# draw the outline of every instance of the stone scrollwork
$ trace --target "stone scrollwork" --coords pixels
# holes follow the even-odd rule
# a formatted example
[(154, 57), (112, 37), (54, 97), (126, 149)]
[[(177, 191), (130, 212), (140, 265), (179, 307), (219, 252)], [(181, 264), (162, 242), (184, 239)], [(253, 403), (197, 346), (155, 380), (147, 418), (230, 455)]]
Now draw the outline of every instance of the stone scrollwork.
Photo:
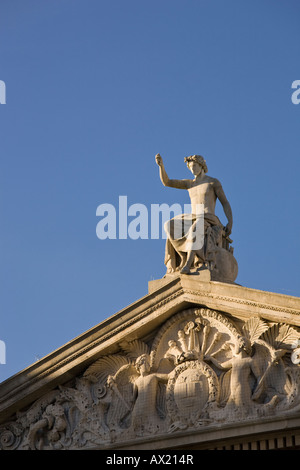
[(225, 314), (205, 308), (193, 308), (177, 313), (163, 324), (153, 339), (147, 343), (141, 340), (120, 343), (119, 353), (101, 357), (89, 366), (79, 378), (48, 393), (31, 405), (28, 409), (18, 412), (11, 421), (0, 426), (0, 444), (2, 449), (53, 449), (108, 448), (116, 441), (120, 442), (165, 434), (203, 429), (223, 423), (254, 419), (295, 412), (300, 409), (299, 385), (300, 381), (300, 333), (296, 328), (284, 323), (270, 323), (258, 317), (253, 317), (246, 321), (234, 321)]

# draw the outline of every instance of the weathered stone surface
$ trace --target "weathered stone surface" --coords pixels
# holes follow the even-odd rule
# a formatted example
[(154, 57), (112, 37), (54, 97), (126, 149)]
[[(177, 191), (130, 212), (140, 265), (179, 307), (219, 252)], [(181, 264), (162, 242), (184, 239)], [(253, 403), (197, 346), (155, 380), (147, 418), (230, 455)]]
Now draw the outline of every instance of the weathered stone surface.
[[(167, 235), (165, 257), (165, 262), (167, 269), (167, 274), (178, 272), (185, 274), (191, 273), (196, 274), (204, 268), (210, 272), (212, 280), (226, 282), (234, 282), (238, 273), (238, 265), (233, 253), (232, 241), (229, 237), (232, 231), (233, 219), (231, 207), (223, 189), (220, 181), (207, 175), (207, 165), (203, 157), (199, 155), (192, 155), (184, 159), (195, 178), (193, 179), (169, 179), (161, 155), (157, 154), (155, 158), (159, 168), (160, 177), (164, 186), (187, 190), (189, 194), (191, 203), (191, 213), (178, 215), (166, 223), (164, 227)], [(218, 199), (221, 204), (228, 222), (225, 228), (215, 213), (215, 207)]]
[(273, 440), (284, 432), (294, 433), (293, 442), (298, 439), (295, 431), (300, 425), (300, 397), (299, 393), (300, 373), (300, 299), (212, 281), (197, 281), (196, 276), (178, 274), (155, 285), (149, 294), (135, 303), (0, 385), (1, 412), (0, 439), (2, 449), (103, 449), (172, 448), (197, 445), (201, 448), (215, 448), (229, 442), (257, 442), (257, 435), (275, 436)]

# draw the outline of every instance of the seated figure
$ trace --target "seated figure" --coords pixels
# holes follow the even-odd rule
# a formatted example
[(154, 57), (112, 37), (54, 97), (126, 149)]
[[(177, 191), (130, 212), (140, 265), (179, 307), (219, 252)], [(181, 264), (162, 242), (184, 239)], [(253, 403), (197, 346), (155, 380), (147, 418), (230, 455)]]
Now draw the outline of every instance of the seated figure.
[[(192, 213), (178, 215), (165, 224), (165, 230), (167, 234), (165, 261), (168, 274), (178, 271), (184, 274), (189, 274), (192, 268), (206, 267), (213, 274), (211, 279), (233, 282), (237, 275), (237, 263), (233, 255), (233, 249), (229, 246), (232, 241), (229, 237), (231, 233), (233, 221), (231, 207), (226, 197), (221, 184), (218, 180), (207, 175), (207, 165), (203, 157), (199, 155), (190, 156), (185, 158), (188, 167), (194, 175), (194, 179), (169, 179), (161, 157), (158, 153), (155, 158), (160, 170), (160, 177), (164, 186), (188, 190), (191, 203)], [(224, 227), (215, 213), (215, 207), (218, 198), (223, 208), (228, 224)], [(201, 234), (201, 223), (203, 235), (203, 243), (194, 243), (197, 232)], [(198, 213), (201, 206), (202, 213)]]

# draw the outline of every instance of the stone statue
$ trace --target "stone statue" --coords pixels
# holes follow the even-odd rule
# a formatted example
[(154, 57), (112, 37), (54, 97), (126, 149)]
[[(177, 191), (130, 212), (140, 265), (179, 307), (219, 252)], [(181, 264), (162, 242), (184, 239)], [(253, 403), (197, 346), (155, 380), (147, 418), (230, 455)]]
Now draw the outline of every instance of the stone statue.
[[(134, 393), (135, 401), (132, 413), (132, 425), (137, 435), (149, 434), (154, 433), (159, 429), (158, 420), (158, 415), (156, 407), (156, 401), (158, 390), (159, 382), (163, 382), (167, 383), (168, 379), (168, 374), (164, 374), (151, 371), (151, 363), (149, 354), (142, 354), (136, 361), (135, 366), (139, 376), (134, 379)], [(147, 419), (145, 419), (145, 407), (147, 410)]]
[[(237, 263), (233, 256), (233, 248), (228, 246), (233, 242), (229, 237), (231, 233), (233, 222), (232, 211), (221, 184), (218, 180), (207, 175), (207, 167), (206, 162), (202, 156), (198, 155), (189, 156), (184, 159), (194, 176), (194, 179), (169, 179), (161, 157), (158, 153), (155, 158), (160, 170), (160, 177), (164, 186), (188, 190), (191, 202), (192, 214), (183, 214), (175, 217), (166, 223), (164, 228), (167, 234), (165, 261), (167, 268), (167, 274), (179, 271), (184, 274), (189, 274), (192, 267), (206, 266), (213, 275), (214, 280), (234, 281), (237, 275)], [(203, 246), (195, 248), (190, 242), (192, 233), (196, 233), (201, 222), (198, 209), (201, 204), (203, 209), (204, 227), (204, 241)], [(228, 224), (224, 227), (215, 213), (216, 200), (221, 202)]]
[(213, 357), (207, 357), (206, 360), (210, 361), (222, 370), (230, 370), (229, 398), (226, 405), (227, 410), (231, 413), (234, 413), (241, 417), (241, 413), (246, 416), (253, 407), (251, 384), (249, 378), (251, 373), (256, 374), (256, 363), (257, 359), (251, 357), (251, 346), (250, 341), (246, 338), (239, 336), (237, 339), (230, 359), (221, 363)]

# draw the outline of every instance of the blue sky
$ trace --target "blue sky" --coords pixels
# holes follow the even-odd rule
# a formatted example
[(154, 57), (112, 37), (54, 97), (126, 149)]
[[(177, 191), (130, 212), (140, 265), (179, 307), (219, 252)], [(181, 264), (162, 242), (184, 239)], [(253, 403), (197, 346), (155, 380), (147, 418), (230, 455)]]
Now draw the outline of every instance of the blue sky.
[[(0, 79), (6, 83), (6, 105), (0, 105), (1, 140), (0, 199), (0, 267), (1, 305), (0, 338), (6, 344), (6, 364), (0, 365), (0, 380), (5, 380), (146, 294), (149, 280), (164, 277), (164, 240), (99, 240), (96, 235), (96, 208), (103, 203), (118, 205), (119, 195), (127, 195), (128, 204), (189, 203), (187, 192), (164, 187), (160, 182), (154, 156), (158, 152), (162, 155), (170, 178), (187, 178), (191, 176), (183, 160), (185, 156), (197, 153), (206, 157), (209, 175), (219, 179), (232, 207), (234, 222), (232, 237), (239, 268), (238, 283), (247, 287), (296, 296), (300, 295), (299, 147), (300, 129), (300, 106), (292, 103), (292, 82), (299, 79), (300, 5), (298, 0), (150, 0), (0, 0)], [(219, 206), (216, 213), (226, 222)]]

